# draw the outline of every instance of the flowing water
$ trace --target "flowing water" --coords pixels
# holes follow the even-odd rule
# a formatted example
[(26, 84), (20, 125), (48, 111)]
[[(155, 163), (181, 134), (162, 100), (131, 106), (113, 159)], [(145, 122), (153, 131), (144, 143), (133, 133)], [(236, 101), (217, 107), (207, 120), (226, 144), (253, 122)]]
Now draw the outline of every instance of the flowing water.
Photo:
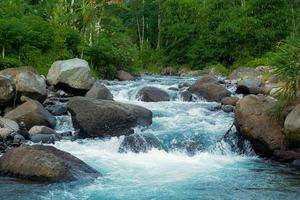
[[(55, 144), (57, 148), (71, 153), (84, 161), (102, 173), (103, 177), (96, 180), (74, 182), (62, 184), (43, 184), (22, 182), (7, 178), (0, 179), (0, 199), (18, 199), (27, 200), (42, 199), (67, 200), (72, 199), (111, 200), (115, 199), (124, 200), (157, 199), (161, 200), (184, 199), (291, 199), (300, 199), (300, 170), (289, 166), (260, 159), (253, 153), (247, 141), (243, 145), (243, 154), (237, 152), (229, 143), (235, 143), (234, 139), (227, 144), (222, 138), (233, 122), (233, 113), (228, 114), (221, 111), (210, 111), (218, 104), (206, 102), (200, 99), (194, 102), (182, 102), (178, 91), (167, 90), (171, 87), (177, 87), (178, 83), (192, 83), (197, 79), (193, 78), (163, 77), (144, 76), (139, 80), (132, 82), (106, 82), (116, 101), (140, 105), (150, 109), (153, 113), (153, 124), (148, 128), (136, 128), (135, 133), (153, 133), (163, 144), (163, 150), (152, 149), (150, 152), (137, 154), (131, 153), (123, 154), (117, 152), (123, 137), (104, 140), (94, 139), (77, 140), (73, 142), (69, 141), (61, 141)], [(138, 90), (145, 86), (154, 86), (166, 90), (172, 98), (171, 102), (148, 103), (137, 101), (135, 97)], [(73, 129), (69, 117), (60, 117), (57, 129), (61, 131)]]

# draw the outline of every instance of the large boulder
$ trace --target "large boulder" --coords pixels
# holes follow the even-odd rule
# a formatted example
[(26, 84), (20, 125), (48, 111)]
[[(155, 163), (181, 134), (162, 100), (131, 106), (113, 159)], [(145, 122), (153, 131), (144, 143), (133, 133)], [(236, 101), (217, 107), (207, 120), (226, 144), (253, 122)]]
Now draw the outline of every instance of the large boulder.
[(197, 96), (205, 98), (208, 101), (213, 101), (220, 102), (223, 98), (228, 97), (231, 95), (231, 92), (226, 89), (226, 87), (220, 84), (215, 82), (215, 80), (204, 81), (200, 79), (199, 81), (198, 81), (189, 88), (189, 91), (197, 95)]
[(276, 120), (272, 118), (270, 112), (272, 108), (276, 105), (276, 101), (273, 98), (260, 95), (258, 96), (253, 95), (249, 95), (238, 101), (235, 111), (235, 123), (236, 127), (240, 134), (250, 141), (254, 149), (259, 155), (264, 156), (271, 156), (275, 150), (281, 149), (284, 145), (285, 138), (280, 125)]
[(13, 110), (7, 113), (4, 117), (15, 121), (19, 123), (24, 122), (28, 130), (32, 128), (33, 126), (38, 125), (42, 125), (54, 128), (56, 124), (56, 119), (37, 101), (33, 100), (22, 104)]
[(236, 69), (227, 77), (232, 80), (247, 79), (256, 79), (261, 77), (265, 72), (261, 70), (257, 70), (254, 68), (244, 67), (240, 67)]
[(221, 104), (223, 105), (227, 105), (236, 106), (236, 104), (239, 100), (239, 98), (234, 96), (230, 97), (226, 97), (221, 100)]
[(264, 93), (262, 88), (262, 84), (263, 85), (261, 81), (257, 79), (242, 79), (244, 80), (240, 80), (237, 85), (236, 93), (241, 94), (260, 94)]
[(284, 131), (286, 135), (287, 140), (290, 147), (295, 147), (300, 148), (300, 104), (298, 104), (287, 116), (284, 123)]
[(0, 71), (0, 75), (9, 77), (13, 79), (15, 79), (18, 74), (23, 73), (32, 72), (30, 73), (38, 74), (36, 70), (32, 67), (18, 67), (16, 68), (7, 68), (3, 70)]
[(73, 181), (85, 178), (95, 178), (102, 175), (79, 159), (70, 154), (57, 149), (55, 147), (49, 146), (33, 145), (35, 146), (23, 146), (16, 148), (10, 150), (3, 155), (0, 159), (0, 174), (3, 176), (8, 176), (15, 177), (28, 180), (36, 181), (59, 182), (64, 182)]
[(0, 76), (0, 108), (2, 104), (3, 105), (4, 105), (10, 102), (13, 98), (15, 94), (15, 85), (12, 79), (8, 78), (9, 77)]
[(169, 101), (170, 99), (168, 93), (163, 90), (154, 87), (148, 86), (149, 87), (145, 87), (139, 90), (136, 96), (136, 98), (142, 101), (147, 102), (152, 102)]
[(32, 127), (29, 131), (30, 136), (31, 135), (42, 134), (52, 134), (56, 135), (57, 134), (56, 131), (48, 127), (44, 126), (36, 126)]
[(96, 82), (90, 90), (89, 90), (85, 96), (91, 98), (107, 100), (113, 100), (113, 96), (109, 90), (109, 89), (105, 87), (105, 85), (97, 83)]
[(44, 78), (43, 77), (32, 72), (24, 72), (17, 74), (15, 78), (16, 87), (16, 91), (17, 91), (19, 97), (23, 95), (24, 95), (32, 99), (37, 100), (41, 102), (45, 100), (47, 96), (46, 83)]
[(117, 70), (116, 78), (120, 81), (129, 81), (134, 80), (134, 77), (129, 73), (125, 71), (121, 70), (119, 70), (118, 72)]
[(72, 115), (72, 119), (73, 125), (75, 129), (80, 129), (79, 136), (82, 137), (97, 137), (118, 136), (133, 133), (133, 128), (137, 126), (147, 126), (151, 125), (152, 121), (152, 112), (149, 110), (139, 106), (127, 104), (106, 100), (98, 100), (90, 98), (82, 97), (75, 97), (71, 98), (68, 104), (68, 109)]
[(80, 59), (76, 58), (74, 59), (58, 61), (57, 61), (53, 63), (49, 71), (47, 76), (47, 80), (50, 85), (54, 85), (56, 88), (61, 89), (72, 94), (79, 94), (81, 95), (86, 93), (93, 85), (95, 81), (90, 72), (90, 69), (87, 61)]

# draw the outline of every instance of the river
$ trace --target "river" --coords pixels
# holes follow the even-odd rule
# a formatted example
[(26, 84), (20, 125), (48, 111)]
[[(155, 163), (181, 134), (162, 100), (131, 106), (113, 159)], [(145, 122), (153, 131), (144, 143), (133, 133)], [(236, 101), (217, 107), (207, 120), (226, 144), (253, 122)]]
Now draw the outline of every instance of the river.
[[(135, 128), (136, 133), (152, 133), (163, 143), (163, 150), (152, 149), (150, 152), (137, 154), (133, 153), (122, 154), (117, 151), (124, 137), (103, 140), (97, 139), (88, 139), (72, 141), (64, 140), (53, 145), (78, 157), (103, 174), (103, 176), (95, 180), (66, 183), (46, 184), (22, 182), (9, 178), (0, 178), (0, 197), (4, 200), (13, 200), (17, 199), (28, 200), (42, 199), (47, 200), (70, 200), (74, 199), (87, 200), (142, 200), (155, 199), (159, 200), (218, 199), (238, 199), (300, 199), (300, 170), (293, 167), (258, 158), (252, 150), (248, 142), (244, 141), (242, 154), (222, 139), (224, 135), (233, 123), (234, 113), (226, 113), (221, 110), (211, 111), (218, 103), (210, 103), (200, 99), (193, 102), (182, 102), (178, 91), (169, 90), (170, 87), (177, 87), (179, 83), (194, 83), (197, 78), (168, 77), (158, 76), (143, 76), (139, 80), (130, 82), (106, 81), (108, 87), (113, 94), (116, 101), (144, 106), (153, 112), (153, 124), (147, 128)], [(171, 101), (167, 102), (149, 103), (137, 101), (135, 96), (139, 89), (145, 86), (153, 86), (167, 90), (171, 97)], [(59, 117), (57, 131), (72, 130), (70, 117)], [(232, 143), (237, 142), (232, 139)]]

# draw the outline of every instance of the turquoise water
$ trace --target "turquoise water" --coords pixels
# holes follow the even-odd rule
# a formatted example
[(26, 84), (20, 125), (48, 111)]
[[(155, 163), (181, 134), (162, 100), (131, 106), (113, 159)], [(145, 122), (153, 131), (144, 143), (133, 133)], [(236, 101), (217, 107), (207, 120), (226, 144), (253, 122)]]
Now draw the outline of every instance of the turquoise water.
[[(54, 144), (58, 148), (71, 153), (101, 172), (104, 176), (99, 179), (85, 182), (80, 181), (66, 184), (37, 184), (22, 182), (7, 178), (0, 178), (0, 199), (48, 199), (62, 200), (77, 199), (133, 200), (154, 199), (164, 200), (177, 199), (286, 199), (300, 199), (300, 173), (299, 169), (286, 165), (272, 162), (258, 158), (253, 152), (247, 141), (243, 145), (244, 153), (240, 154), (222, 139), (224, 135), (233, 122), (233, 113), (228, 114), (221, 111), (210, 111), (212, 107), (216, 106), (216, 103), (208, 103), (202, 100), (188, 103), (182, 102), (177, 91), (167, 90), (183, 82), (193, 83), (196, 78), (160, 77), (145, 76), (140, 80), (133, 82), (109, 82), (109, 88), (114, 95), (116, 101), (141, 105), (151, 110), (154, 114), (152, 127), (146, 128), (136, 128), (135, 132), (151, 133), (155, 135), (163, 142), (164, 150), (154, 149), (147, 153), (133, 154), (135, 153), (121, 154), (117, 152), (123, 137), (103, 141), (98, 139), (94, 140), (62, 141)], [(148, 103), (136, 101), (135, 96), (139, 89), (150, 85), (165, 89), (172, 97), (172, 102)], [(58, 130), (72, 130), (69, 117), (59, 118)], [(195, 146), (197, 150), (195, 155), (191, 154), (190, 149)]]

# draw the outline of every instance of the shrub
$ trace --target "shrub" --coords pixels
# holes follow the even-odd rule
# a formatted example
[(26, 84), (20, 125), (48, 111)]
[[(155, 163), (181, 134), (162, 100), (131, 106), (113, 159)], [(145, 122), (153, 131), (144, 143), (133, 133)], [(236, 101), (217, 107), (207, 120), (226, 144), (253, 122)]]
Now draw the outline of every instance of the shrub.
[(14, 67), (18, 67), (22, 65), (22, 64), (18, 59), (14, 58), (4, 57), (6, 58), (0, 58), (0, 69), (10, 68)]

